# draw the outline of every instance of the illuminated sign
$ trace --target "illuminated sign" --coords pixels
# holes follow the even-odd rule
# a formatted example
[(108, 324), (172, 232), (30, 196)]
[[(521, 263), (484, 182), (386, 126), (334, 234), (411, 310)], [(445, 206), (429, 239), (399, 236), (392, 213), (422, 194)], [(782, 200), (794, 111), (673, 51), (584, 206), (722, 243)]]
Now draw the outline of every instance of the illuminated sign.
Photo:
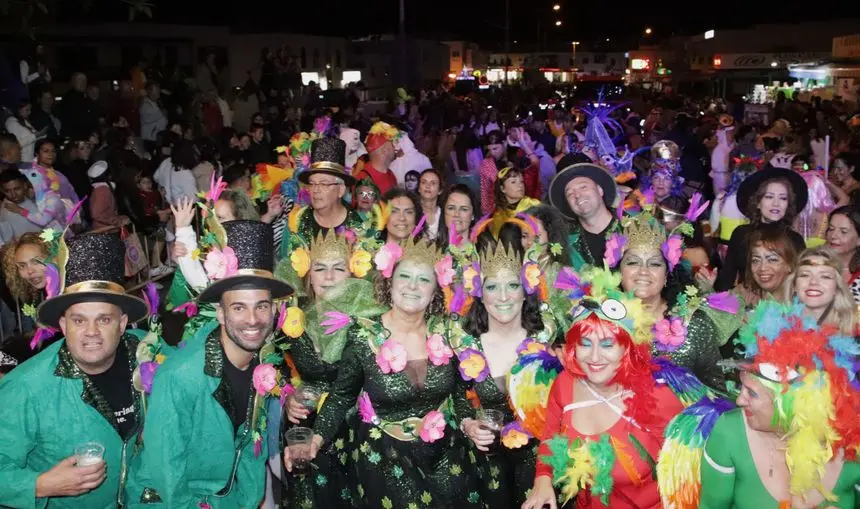
[(708, 40), (709, 39), (713, 39), (715, 36), (715, 30), (707, 30), (704, 35), (704, 39)]
[(648, 70), (650, 67), (650, 60), (648, 59), (635, 58), (631, 60), (631, 68), (634, 70)]

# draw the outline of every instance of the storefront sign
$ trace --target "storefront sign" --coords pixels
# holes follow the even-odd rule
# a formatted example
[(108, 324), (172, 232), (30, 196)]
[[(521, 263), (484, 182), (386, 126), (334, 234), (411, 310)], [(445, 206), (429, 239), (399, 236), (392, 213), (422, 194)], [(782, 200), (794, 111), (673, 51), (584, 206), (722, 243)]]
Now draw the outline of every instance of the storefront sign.
[(853, 58), (860, 57), (860, 34), (837, 37), (833, 38), (832, 51), (832, 58)]
[(789, 64), (822, 60), (830, 56), (825, 53), (750, 53), (748, 54), (723, 54), (714, 56), (714, 67), (720, 69), (759, 69), (784, 68)]

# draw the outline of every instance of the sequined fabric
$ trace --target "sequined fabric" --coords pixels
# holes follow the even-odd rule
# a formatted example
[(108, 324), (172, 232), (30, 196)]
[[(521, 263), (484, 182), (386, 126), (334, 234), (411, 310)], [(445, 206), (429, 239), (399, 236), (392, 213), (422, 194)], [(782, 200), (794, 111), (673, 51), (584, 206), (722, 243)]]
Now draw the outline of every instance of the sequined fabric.
[[(354, 482), (349, 455), (352, 434), (346, 420), (343, 419), (335, 437), (318, 454), (313, 463), (314, 467), (305, 473), (293, 473), (285, 472), (282, 507), (286, 509), (345, 508), (353, 506), (354, 489), (350, 489), (350, 484)], [(290, 343), (290, 355), (302, 379), (302, 384), (316, 388), (323, 392), (328, 392), (337, 375), (337, 364), (329, 364), (320, 358), (311, 339), (307, 334)], [(281, 447), (285, 446), (284, 433), (294, 426), (287, 418), (285, 404), (281, 422)], [(311, 414), (300, 426), (312, 427), (316, 419), (316, 414)]]
[[(490, 448), (490, 452), (479, 451), (466, 436), (470, 449), (470, 457), (474, 458), (480, 496), (486, 508), (510, 509), (519, 508), (526, 500), (528, 491), (532, 488), (535, 474), (536, 455), (539, 444), (537, 439), (531, 439), (527, 445), (517, 449), (510, 449), (499, 443)], [(509, 405), (503, 377), (495, 378), (489, 377), (480, 383), (459, 381), (460, 386), (455, 403), (460, 413), (467, 417), (476, 417), (472, 402), (464, 403), (461, 399), (466, 391), (474, 390), (481, 408), (499, 410), (505, 413), (504, 425), (514, 421), (515, 417)], [(459, 409), (469, 406), (468, 414)], [(477, 346), (483, 353), (483, 348), (479, 340)]]
[(687, 338), (677, 351), (669, 353), (662, 353), (657, 351), (652, 344), (652, 354), (656, 356), (663, 355), (679, 366), (689, 369), (707, 386), (721, 393), (725, 393), (725, 377), (717, 362), (721, 360), (718, 337), (718, 332), (712, 320), (701, 310), (697, 310), (692, 316), (687, 327)]
[[(307, 208), (302, 214), (299, 220), (297, 231), (294, 235), (298, 235), (300, 242), (304, 245), (310, 245), (311, 239), (315, 238), (319, 231), (323, 229), (316, 220), (312, 208)], [(363, 220), (356, 210), (349, 208), (344, 223), (335, 229), (342, 227), (353, 230), (361, 230), (363, 225)]]
[[(462, 434), (448, 426), (442, 439), (429, 443), (418, 439), (406, 442), (393, 438), (372, 424), (360, 422), (356, 425), (355, 446), (352, 456), (360, 484), (355, 488), (363, 507), (379, 507), (395, 509), (422, 508), (458, 508), (480, 507), (480, 497), (476, 489), (470, 489), (472, 472)], [(406, 371), (384, 374), (377, 365), (375, 355), (361, 326), (356, 325), (349, 330), (347, 343), (332, 390), (313, 427), (329, 444), (336, 436), (346, 412), (353, 405), (362, 390), (367, 392), (377, 415), (382, 421), (398, 421), (412, 417), (421, 418), (433, 410), (437, 410), (456, 389), (459, 375), (453, 362), (439, 366), (428, 364), (424, 388), (419, 390), (411, 381)]]

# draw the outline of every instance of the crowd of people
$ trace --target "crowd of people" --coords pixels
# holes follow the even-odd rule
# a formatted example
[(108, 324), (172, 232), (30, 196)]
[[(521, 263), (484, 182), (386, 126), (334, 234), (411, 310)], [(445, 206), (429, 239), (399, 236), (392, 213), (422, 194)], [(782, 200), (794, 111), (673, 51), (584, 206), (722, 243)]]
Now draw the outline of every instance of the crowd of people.
[[(778, 99), (772, 125), (744, 124), (730, 104), (641, 95), (631, 102), (548, 103), (523, 91), (456, 99), (439, 90), (397, 91), (385, 119), (366, 119), (356, 96), (346, 92), (340, 105), (309, 103), (299, 110), (268, 81), (264, 114), (252, 114), (246, 133), (173, 123), (159, 104), (158, 84), (146, 83), (138, 131), (120, 114), (94, 131), (96, 139), (39, 138), (28, 153), (28, 138), (12, 129), (0, 139), (4, 273), (10, 310), (20, 310), (20, 333), (0, 345), (0, 507), (364, 508), (770, 508), (857, 507), (860, 503), (857, 342), (860, 295), (860, 120), (845, 103)], [(148, 267), (154, 277), (172, 274), (169, 288), (129, 292), (129, 241), (117, 229), (130, 224), (152, 243)], [(171, 331), (161, 322), (167, 312), (186, 317), (182, 331)], [(157, 126), (144, 121), (145, 105), (165, 117)], [(6, 125), (28, 119), (28, 103)]]

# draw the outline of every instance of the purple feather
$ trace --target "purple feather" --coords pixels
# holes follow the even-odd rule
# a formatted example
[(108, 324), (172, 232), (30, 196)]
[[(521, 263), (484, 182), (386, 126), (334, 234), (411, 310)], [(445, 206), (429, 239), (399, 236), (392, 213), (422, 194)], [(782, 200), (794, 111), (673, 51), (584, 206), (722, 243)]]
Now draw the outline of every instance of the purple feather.
[(538, 226), (535, 220), (531, 215), (520, 213), (515, 216), (524, 221), (532, 230), (532, 235), (537, 235), (539, 230)]
[(492, 221), (492, 214), (486, 214), (477, 221), (474, 226), (471, 233), (470, 239), (473, 244), (477, 242), (477, 237), (483, 230), (486, 225)]
[(60, 276), (57, 268), (54, 264), (46, 263), (45, 266), (46, 290), (46, 297), (51, 298), (58, 295), (60, 291)]
[(39, 327), (29, 345), (32, 350), (37, 350), (45, 340), (49, 338), (58, 332), (58, 330), (50, 327)]
[(694, 222), (705, 212), (711, 201), (707, 201), (702, 204), (702, 194), (697, 192), (691, 197), (689, 207), (685, 217), (686, 220), (690, 222)]
[(155, 373), (159, 367), (157, 363), (152, 361), (148, 361), (140, 364), (140, 380), (146, 394), (151, 394), (152, 388), (152, 384)]
[(459, 315), (463, 314), (463, 308), (465, 304), (466, 300), (466, 296), (464, 288), (462, 285), (456, 285), (454, 291), (452, 299), (451, 299), (449, 312), (455, 313)]
[(697, 433), (704, 438), (709, 437), (710, 433), (719, 417), (724, 413), (736, 407), (733, 403), (723, 398), (712, 399), (706, 397), (688, 408), (683, 413), (686, 415), (692, 415), (699, 418), (699, 422), (696, 428)]
[(69, 212), (67, 216), (65, 221), (65, 225), (72, 224), (76, 216), (79, 212), (84, 202), (88, 198), (86, 196), (80, 200), (76, 203)]
[(143, 297), (147, 304), (150, 314), (158, 314), (160, 303), (159, 296), (157, 288), (153, 282), (148, 282), (143, 289)]
[(558, 274), (554, 286), (555, 289), (568, 291), (568, 298), (573, 299), (579, 299), (585, 294), (582, 282), (577, 274), (570, 267), (564, 267)]
[(414, 237), (418, 235), (422, 230), (425, 224), (426, 220), (426, 214), (424, 214), (416, 226), (413, 230), (411, 236)]
[(720, 292), (711, 294), (706, 297), (706, 301), (710, 307), (716, 310), (732, 314), (737, 314), (739, 310), (739, 302), (736, 296), (728, 292)]
[(463, 241), (462, 237), (458, 235), (453, 224), (448, 226), (449, 240), (449, 244), (459, 247)]

